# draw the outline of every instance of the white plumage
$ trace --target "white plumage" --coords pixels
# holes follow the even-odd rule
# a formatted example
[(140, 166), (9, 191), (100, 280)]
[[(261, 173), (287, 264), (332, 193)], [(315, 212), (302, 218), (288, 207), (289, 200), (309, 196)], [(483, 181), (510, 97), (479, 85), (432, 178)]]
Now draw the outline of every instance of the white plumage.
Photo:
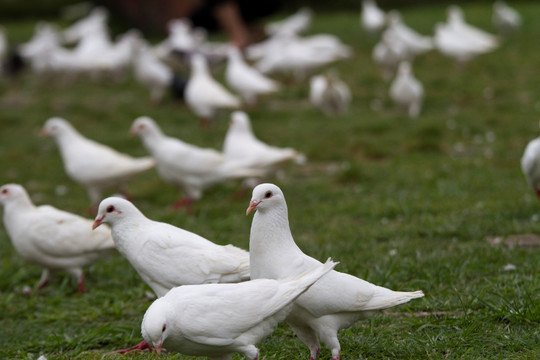
[(225, 137), (223, 148), (223, 153), (227, 158), (249, 164), (249, 166), (263, 171), (265, 176), (271, 176), (278, 168), (282, 164), (289, 161), (305, 162), (305, 156), (292, 148), (281, 148), (269, 145), (258, 139), (253, 132), (250, 120), (246, 113), (240, 111), (236, 111), (231, 114), (231, 118), (228, 131)]
[[(340, 359), (340, 346), (337, 333), (340, 329), (347, 328), (360, 319), (369, 317), (377, 311), (401, 304), (423, 296), (422, 291), (408, 292), (398, 292), (378, 286), (348, 274), (331, 270), (296, 300), (295, 305), (286, 320), (298, 336), (311, 350), (311, 359), (316, 359), (320, 350), (319, 339), (331, 350), (333, 360)], [(247, 213), (257, 210), (252, 222), (250, 238), (250, 256), (251, 278), (256, 279), (262, 278), (281, 279), (303, 272), (321, 263), (317, 260), (303, 253), (294, 241), (289, 226), (287, 206), (283, 192), (274, 184), (262, 184), (255, 187)]]
[(521, 161), (521, 167), (523, 172), (530, 187), (534, 189), (537, 196), (540, 200), (540, 137), (532, 140), (528, 143), (522, 156)]
[(58, 145), (66, 173), (70, 178), (84, 186), (87, 190), (92, 206), (96, 206), (102, 198), (102, 193), (105, 189), (113, 187), (122, 189), (125, 184), (135, 176), (154, 167), (154, 160), (149, 157), (135, 158), (117, 151), (109, 147), (89, 139), (80, 134), (72, 125), (62, 118), (54, 117), (47, 120), (42, 130), (42, 135), (53, 137)]
[(408, 60), (410, 60), (417, 56), (425, 53), (433, 49), (434, 49), (433, 37), (422, 35), (405, 24), (402, 19), (401, 14), (396, 9), (388, 13), (389, 26), (385, 33), (389, 32), (393, 34), (396, 40), (400, 42), (405, 47), (407, 55), (406, 56)]
[(410, 62), (405, 61), (399, 64), (398, 72), (390, 87), (389, 93), (390, 97), (397, 105), (406, 109), (410, 117), (417, 117), (421, 110), (423, 100), (424, 92), (423, 86), (419, 80), (414, 77)]
[(167, 65), (160, 61), (149, 46), (141, 40), (138, 45), (137, 54), (133, 62), (135, 79), (145, 86), (149, 88), (150, 92), (150, 98), (153, 103), (157, 103), (161, 101), (167, 89), (171, 87), (174, 75), (172, 70)]
[(48, 284), (50, 272), (59, 271), (66, 271), (77, 277), (79, 293), (84, 291), (84, 274), (82, 268), (90, 265), (99, 259), (114, 252), (114, 245), (109, 228), (104, 227), (95, 232), (91, 231), (92, 221), (77, 215), (56, 208), (48, 205), (35, 206), (24, 188), (17, 184), (7, 184), (0, 187), (0, 202), (4, 208), (3, 222), (7, 232), (15, 249), (23, 259), (29, 262), (44, 267), (38, 289)]
[(493, 10), (492, 21), (494, 26), (496, 27), (500, 34), (507, 35), (511, 34), (520, 28), (522, 22), (521, 15), (514, 9), (509, 6), (502, 0), (496, 0), (493, 5)]
[(231, 179), (249, 177), (260, 176), (263, 171), (251, 167), (246, 162), (233, 159), (229, 159), (217, 150), (206, 148), (201, 148), (178, 139), (164, 135), (154, 120), (148, 117), (139, 117), (133, 123), (130, 132), (140, 136), (145, 147), (155, 160), (158, 173), (166, 182), (179, 186), (184, 190), (186, 198), (176, 203), (175, 207), (190, 206), (193, 201), (201, 198), (204, 190), (211, 186)]
[(216, 284), (176, 287), (152, 304), (147, 311), (141, 324), (142, 334), (148, 343), (153, 345), (159, 355), (162, 347), (170, 351), (176, 351), (186, 354), (200, 356), (208, 356), (214, 359), (231, 360), (234, 352), (243, 353), (249, 360), (257, 360), (259, 355), (256, 345), (273, 331), (277, 324), (285, 319), (293, 305), (293, 301), (316, 281), (333, 268), (336, 264), (329, 260), (326, 264), (314, 267), (300, 276), (281, 280), (260, 279), (237, 284)]
[(277, 82), (265, 76), (255, 69), (250, 66), (245, 62), (239, 49), (231, 47), (228, 51), (228, 62), (225, 74), (225, 78), (229, 87), (239, 94), (247, 105), (255, 105), (258, 96), (271, 93), (278, 91), (279, 87)]
[(486, 51), (491, 51), (497, 48), (499, 44), (499, 40), (496, 36), (469, 24), (465, 22), (464, 14), (461, 8), (456, 5), (452, 5), (447, 10), (447, 25), (461, 37), (463, 41), (470, 43), (480, 49), (484, 49)]
[(323, 111), (327, 115), (343, 114), (343, 113), (347, 112), (351, 99), (351, 93), (349, 88), (345, 82), (340, 79), (336, 73), (330, 72), (326, 74), (313, 76), (310, 80), (310, 100), (313, 105)]
[(111, 225), (112, 234), (116, 248), (130, 263), (142, 278), (152, 289), (158, 297), (162, 297), (173, 287), (183, 285), (227, 282), (237, 282), (249, 279), (249, 257), (248, 252), (232, 245), (220, 246), (196, 234), (169, 224), (150, 220), (145, 216), (130, 202), (124, 199), (111, 197), (103, 200), (100, 204), (93, 227), (94, 229), (103, 223)]
[(218, 109), (234, 109), (240, 107), (241, 103), (240, 99), (232, 94), (211, 76), (206, 59), (202, 54), (193, 54), (191, 61), (191, 73), (185, 91), (185, 100), (190, 109), (198, 116), (207, 121), (213, 118)]
[(265, 30), (267, 34), (273, 35), (278, 34), (285, 34), (289, 35), (292, 34), (297, 35), (308, 29), (312, 21), (313, 15), (313, 10), (307, 7), (302, 7), (296, 12), (292, 15), (284, 19), (275, 22), (269, 23), (265, 26)]
[(371, 34), (375, 34), (379, 32), (383, 29), (386, 24), (386, 15), (383, 10), (379, 8), (374, 0), (362, 0), (362, 8), (360, 18), (360, 22), (365, 31)]

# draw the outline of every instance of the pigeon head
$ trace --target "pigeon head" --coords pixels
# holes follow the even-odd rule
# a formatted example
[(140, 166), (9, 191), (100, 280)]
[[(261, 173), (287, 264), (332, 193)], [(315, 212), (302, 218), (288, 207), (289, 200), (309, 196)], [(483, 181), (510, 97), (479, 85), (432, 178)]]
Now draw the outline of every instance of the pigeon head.
[(131, 127), (130, 132), (129, 130), (130, 135), (144, 135), (148, 134), (157, 129), (157, 125), (153, 119), (149, 117), (145, 116), (142, 116), (135, 119)]
[(244, 131), (251, 132), (251, 128), (250, 121), (248, 116), (245, 112), (241, 111), (234, 111), (231, 115), (230, 123), (229, 124), (230, 128), (241, 131)]
[(208, 65), (205, 56), (199, 53), (196, 53), (192, 55), (191, 60), (191, 66), (193, 71), (197, 73), (208, 73)]
[(9, 203), (20, 199), (24, 199), (30, 201), (28, 195), (25, 189), (21, 185), (17, 184), (6, 184), (0, 187), (0, 203), (4, 206)]
[(45, 137), (46, 136), (51, 136), (55, 137), (63, 133), (67, 129), (72, 129), (72, 127), (65, 119), (58, 117), (52, 117), (47, 120), (44, 125), (41, 131), (41, 136)]
[(130, 201), (117, 197), (110, 197), (101, 201), (100, 205), (99, 205), (97, 214), (92, 228), (94, 229), (104, 223), (107, 223), (112, 226), (119, 221), (126, 218), (136, 214), (141, 214), (138, 210)]
[(145, 313), (141, 326), (141, 332), (144, 339), (153, 346), (157, 353), (160, 355), (163, 344), (172, 330), (171, 326), (167, 326), (167, 305), (162, 298), (155, 300)]
[(401, 61), (399, 65), (398, 72), (402, 75), (406, 75), (411, 74), (411, 64), (407, 61)]
[(252, 198), (250, 202), (249, 206), (246, 211), (246, 215), (250, 213), (255, 210), (262, 212), (278, 207), (286, 206), (285, 199), (283, 193), (279, 187), (273, 184), (268, 183), (264, 183), (257, 186), (253, 189)]

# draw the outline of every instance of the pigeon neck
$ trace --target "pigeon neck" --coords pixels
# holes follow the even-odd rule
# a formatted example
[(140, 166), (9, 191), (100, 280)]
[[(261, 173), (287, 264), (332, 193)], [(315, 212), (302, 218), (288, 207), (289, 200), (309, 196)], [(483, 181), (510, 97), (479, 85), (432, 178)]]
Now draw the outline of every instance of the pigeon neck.
[(142, 140), (144, 144), (147, 149), (151, 149), (161, 142), (161, 140), (165, 137), (159, 128), (155, 128), (145, 134), (142, 138)]

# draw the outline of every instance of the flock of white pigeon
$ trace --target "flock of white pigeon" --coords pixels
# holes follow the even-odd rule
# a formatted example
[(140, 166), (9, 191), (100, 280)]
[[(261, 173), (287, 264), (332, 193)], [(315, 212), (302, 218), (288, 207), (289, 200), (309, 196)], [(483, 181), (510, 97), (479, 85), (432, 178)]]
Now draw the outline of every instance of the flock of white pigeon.
[[(305, 156), (292, 148), (278, 148), (264, 143), (255, 136), (246, 112), (234, 111), (222, 152), (196, 146), (164, 134), (155, 120), (143, 116), (134, 120), (130, 132), (139, 136), (150, 157), (133, 158), (83, 136), (65, 119), (54, 117), (45, 122), (41, 135), (53, 137), (58, 146), (67, 175), (87, 189), (91, 205), (98, 211), (94, 221), (47, 205), (35, 206), (22, 185), (8, 183), (0, 188), (0, 202), (4, 209), (4, 225), (15, 249), (24, 259), (44, 268), (37, 289), (47, 285), (52, 272), (63, 270), (77, 277), (79, 293), (84, 291), (83, 268), (116, 251), (125, 257), (158, 298), (147, 310), (141, 325), (143, 341), (134, 347), (119, 351), (153, 348), (159, 354), (163, 350), (230, 360), (236, 351), (254, 360), (260, 356), (256, 344), (272, 333), (279, 322), (286, 321), (309, 350), (311, 360), (317, 359), (321, 349), (319, 340), (328, 347), (334, 360), (340, 359), (339, 331), (382, 310), (424, 296), (423, 291), (398, 292), (372, 284), (351, 275), (332, 270), (337, 264), (330, 259), (324, 264), (304, 253), (296, 244), (290, 230), (285, 196), (278, 186), (267, 183), (255, 185), (247, 213), (255, 212), (250, 233), (249, 252), (231, 245), (222, 246), (186, 230), (147, 218), (133, 203), (120, 197), (103, 198), (104, 189), (112, 187), (120, 188), (139, 173), (155, 168), (164, 181), (179, 187), (186, 196), (174, 205), (190, 207), (208, 187), (230, 179), (245, 179), (250, 186), (275, 175), (285, 161), (305, 162)], [(291, 17), (268, 26), (269, 39), (245, 49), (246, 55), (256, 66), (249, 66), (239, 50), (226, 45), (208, 43), (204, 32), (191, 28), (184, 19), (170, 22), (170, 37), (153, 48), (137, 32), (129, 31), (112, 44), (106, 30), (107, 12), (99, 8), (61, 33), (49, 24), (38, 23), (34, 37), (19, 49), (36, 72), (89, 73), (93, 76), (111, 75), (120, 76), (133, 63), (136, 78), (150, 88), (152, 101), (159, 101), (175, 75), (162, 58), (173, 50), (187, 55), (192, 71), (185, 92), (185, 100), (194, 113), (207, 120), (213, 117), (217, 109), (256, 105), (258, 96), (280, 90), (280, 84), (264, 75), (287, 71), (300, 79), (322, 66), (350, 56), (351, 50), (332, 35), (299, 36), (311, 22), (312, 10), (302, 9)], [(363, 0), (361, 23), (371, 34), (383, 34), (372, 55), (386, 77), (397, 75), (390, 88), (391, 97), (406, 108), (410, 116), (417, 116), (421, 110), (422, 86), (412, 75), (411, 65), (413, 58), (434, 48), (462, 63), (499, 45), (496, 37), (467, 25), (459, 8), (451, 6), (447, 23), (437, 24), (434, 38), (420, 35), (405, 25), (396, 11), (386, 14), (378, 8), (373, 0)], [(346, 111), (351, 92), (333, 71), (311, 78), (311, 100), (328, 115)], [(504, 35), (514, 31), (520, 26), (519, 15), (500, 1), (494, 4), (494, 21)], [(239, 96), (233, 95), (212, 77), (206, 59), (215, 56), (227, 57), (226, 82)], [(63, 48), (60, 40), (79, 43), (72, 49)], [(523, 162), (532, 168), (536, 162), (525, 155)], [(0, 35), (0, 52), (6, 41)]]

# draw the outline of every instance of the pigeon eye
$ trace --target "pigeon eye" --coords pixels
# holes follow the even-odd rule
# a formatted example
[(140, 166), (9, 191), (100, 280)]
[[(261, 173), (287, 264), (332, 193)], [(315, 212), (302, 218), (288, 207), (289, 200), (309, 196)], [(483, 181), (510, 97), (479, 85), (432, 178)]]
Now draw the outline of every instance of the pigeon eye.
[(109, 205), (106, 209), (107, 212), (110, 213), (114, 211), (115, 209), (115, 208), (113, 205)]
[(2, 189), (2, 193), (1, 191), (2, 194), (7, 194), (8, 192), (8, 190), (6, 189)]
[(166, 324), (164, 324), (162, 328), (162, 332), (165, 332), (166, 328)]
[(265, 198), (269, 198), (273, 196), (271, 195), (273, 195), (271, 191), (267, 191), (264, 196)]

